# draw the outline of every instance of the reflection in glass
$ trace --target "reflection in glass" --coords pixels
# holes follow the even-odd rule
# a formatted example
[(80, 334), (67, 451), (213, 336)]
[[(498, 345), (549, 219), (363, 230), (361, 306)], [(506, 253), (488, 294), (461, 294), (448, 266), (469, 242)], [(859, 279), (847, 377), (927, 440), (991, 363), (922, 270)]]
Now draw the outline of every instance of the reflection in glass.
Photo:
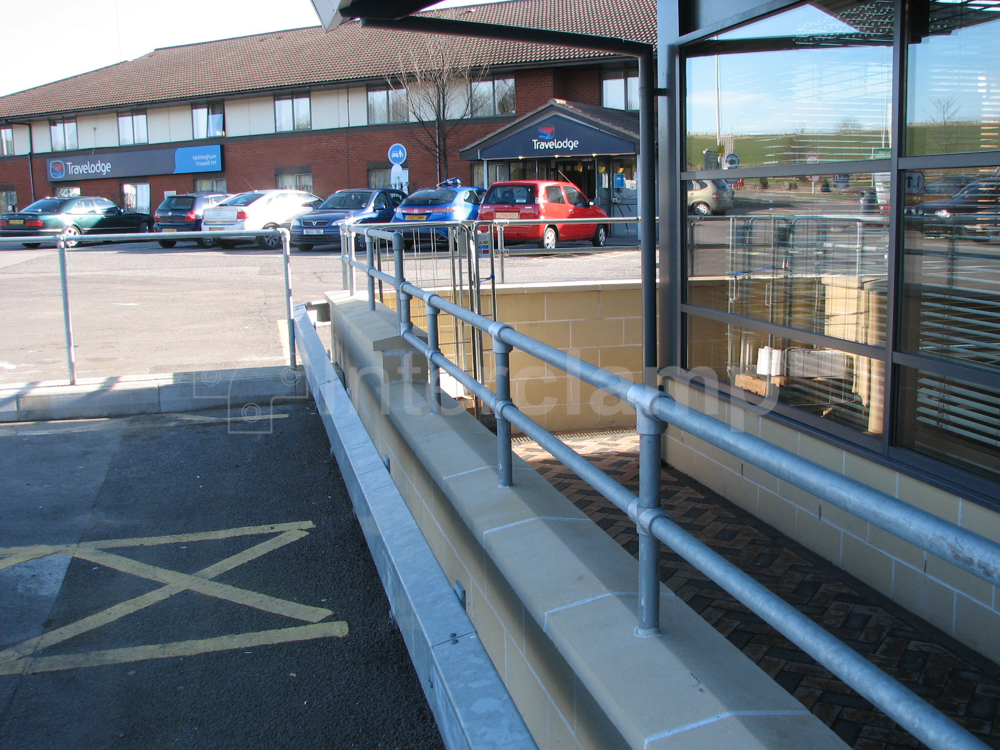
[(880, 151), (890, 145), (892, 3), (887, 0), (868, 2), (816, 2), (724, 34), (693, 47), (686, 64), (687, 169), (708, 169), (707, 154), (737, 154), (743, 167), (888, 157)]
[(872, 187), (872, 174), (828, 176), (790, 191), (786, 180), (762, 180), (735, 190), (723, 180), (693, 180), (686, 182), (689, 212), (687, 239), (687, 303), (853, 342), (875, 345), (884, 345), (888, 239), (887, 215), (881, 211), (876, 192)]
[(995, 481), (1000, 479), (1000, 389), (987, 387), (910, 368), (900, 368), (899, 413), (897, 428), (897, 443), (904, 448), (929, 456)]
[(914, 155), (976, 152), (986, 149), (1000, 149), (1000, 47), (996, 44), (1000, 33), (1000, 21), (995, 3), (978, 0), (928, 2), (929, 14), (922, 19), (914, 13), (910, 28), (911, 42), (908, 53), (907, 120), (907, 154)]
[(720, 382), (757, 394), (869, 435), (880, 435), (883, 427), (884, 362), (834, 349), (813, 346), (790, 338), (770, 335), (747, 328), (690, 315), (688, 319), (688, 368), (706, 367), (712, 370)]
[[(927, 170), (907, 177), (914, 193), (907, 195), (905, 216), (904, 284), (901, 317), (901, 350), (1000, 370), (1000, 178), (955, 170)], [(954, 195), (947, 195), (958, 185), (963, 185)]]

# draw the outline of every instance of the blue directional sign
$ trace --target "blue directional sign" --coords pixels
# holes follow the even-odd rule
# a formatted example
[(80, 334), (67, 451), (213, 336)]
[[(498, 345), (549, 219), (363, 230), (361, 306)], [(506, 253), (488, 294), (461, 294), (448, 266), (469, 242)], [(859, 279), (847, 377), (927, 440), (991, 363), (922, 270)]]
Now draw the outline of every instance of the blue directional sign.
[(401, 165), (407, 160), (407, 151), (404, 145), (395, 142), (389, 149), (388, 154), (388, 158), (391, 163), (397, 165)]

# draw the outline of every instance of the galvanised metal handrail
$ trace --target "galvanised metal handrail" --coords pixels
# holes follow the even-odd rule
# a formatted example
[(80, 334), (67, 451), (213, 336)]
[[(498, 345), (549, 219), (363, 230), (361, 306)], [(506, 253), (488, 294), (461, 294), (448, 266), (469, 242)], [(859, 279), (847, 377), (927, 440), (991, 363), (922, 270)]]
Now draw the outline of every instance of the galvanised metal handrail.
[[(0, 243), (55, 242), (59, 251), (61, 284), (69, 380), (71, 385), (77, 385), (75, 353), (71, 309), (68, 285), (67, 250), (77, 247), (81, 242), (99, 241), (104, 243), (156, 241), (164, 237), (158, 233), (92, 234), (68, 236), (61, 234), (12, 237), (0, 237)], [(210, 238), (246, 238), (278, 235), (281, 239), (282, 247), (287, 324), (288, 328), (290, 367), (296, 367), (296, 354), (290, 264), (290, 232), (282, 227), (261, 230), (198, 232), (172, 232), (168, 235), (171, 240)]]
[[(992, 583), (1000, 583), (1000, 545), (750, 435), (733, 431), (728, 424), (683, 406), (658, 389), (627, 380), (520, 333), (505, 323), (492, 321), (405, 281), (403, 270), (403, 243), (401, 233), (367, 229), (365, 233), (391, 242), (395, 260), (394, 277), (352, 258), (346, 262), (370, 276), (393, 285), (397, 291), (400, 336), (428, 359), (430, 407), (437, 412), (441, 409), (440, 370), (445, 370), (494, 409), (497, 421), (499, 487), (512, 486), (511, 425), (516, 426), (627, 514), (636, 525), (640, 537), (638, 586), (639, 610), (637, 637), (659, 636), (658, 543), (663, 542), (715, 582), (933, 750), (985, 750), (985, 745), (869, 661), (673, 522), (659, 506), (662, 434), (668, 422), (917, 545)], [(629, 403), (636, 409), (640, 446), (639, 493), (637, 497), (521, 412), (510, 400), (509, 352), (515, 347)], [(490, 334), (494, 341), (496, 392), (491, 391), (444, 357), (437, 347), (437, 313), (448, 313)], [(412, 296), (422, 300), (428, 311), (427, 343), (413, 332), (408, 308)]]

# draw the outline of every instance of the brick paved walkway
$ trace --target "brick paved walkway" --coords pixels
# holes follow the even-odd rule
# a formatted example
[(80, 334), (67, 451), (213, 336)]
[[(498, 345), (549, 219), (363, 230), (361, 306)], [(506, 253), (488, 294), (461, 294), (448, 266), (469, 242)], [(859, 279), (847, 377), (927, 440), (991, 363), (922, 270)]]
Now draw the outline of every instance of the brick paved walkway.
[[(930, 703), (975, 734), (989, 747), (1000, 748), (1000, 667), (962, 645), (686, 475), (664, 465), (662, 473), (662, 508), (682, 527), (843, 640)], [(856, 750), (896, 750), (925, 747), (896, 724), (665, 546), (661, 555), (661, 580)], [(637, 552), (637, 535), (627, 516), (532, 441), (515, 440), (515, 451), (634, 556)], [(608, 433), (560, 437), (634, 492), (638, 481), (638, 439), (635, 434)]]

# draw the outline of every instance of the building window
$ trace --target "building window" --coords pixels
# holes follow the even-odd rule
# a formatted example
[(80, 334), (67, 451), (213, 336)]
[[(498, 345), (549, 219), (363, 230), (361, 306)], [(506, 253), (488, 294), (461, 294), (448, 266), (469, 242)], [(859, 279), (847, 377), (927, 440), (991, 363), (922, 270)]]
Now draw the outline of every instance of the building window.
[(485, 117), (501, 115), (510, 115), (515, 113), (515, 91), (513, 78), (497, 78), (471, 82), (470, 98), (470, 112), (473, 117)]
[(276, 178), (277, 188), (286, 189), (300, 190), (308, 192), (313, 192), (313, 177), (310, 169), (301, 167), (292, 169), (284, 168), (279, 168), (276, 174)]
[(636, 71), (612, 71), (604, 73), (602, 85), (602, 105), (607, 108), (623, 110), (639, 110), (638, 76)]
[(14, 146), (13, 127), (0, 127), (0, 155), (5, 156), (9, 156), (14, 155)]
[(194, 184), (194, 188), (195, 192), (217, 193), (228, 193), (226, 178), (203, 178), (195, 179)]
[(148, 142), (147, 125), (147, 121), (145, 112), (134, 112), (118, 115), (119, 145), (143, 144)]
[(194, 139), (224, 137), (225, 133), (224, 124), (224, 108), (222, 102), (211, 102), (203, 104), (197, 104), (192, 107), (193, 133)]
[(55, 196), (61, 198), (66, 198), (75, 197), (81, 195), (81, 191), (80, 187), (61, 186), (55, 189)]
[(150, 187), (148, 183), (123, 183), (121, 187), (122, 193), (122, 206), (127, 211), (146, 213), (150, 213)]
[(75, 119), (71, 120), (50, 121), (51, 142), (52, 150), (57, 151), (76, 150), (78, 148), (77, 125)]
[(13, 212), (17, 210), (17, 195), (15, 190), (11, 189), (0, 190), (0, 213)]
[(368, 92), (368, 110), (369, 124), (399, 123), (408, 121), (409, 117), (407, 97), (407, 92), (405, 88), (398, 89), (385, 87), (379, 88), (370, 88)]
[(310, 98), (308, 94), (298, 94), (282, 97), (276, 97), (274, 101), (275, 105), (275, 119), (276, 131), (281, 132), (304, 130), (311, 130), (311, 117)]

